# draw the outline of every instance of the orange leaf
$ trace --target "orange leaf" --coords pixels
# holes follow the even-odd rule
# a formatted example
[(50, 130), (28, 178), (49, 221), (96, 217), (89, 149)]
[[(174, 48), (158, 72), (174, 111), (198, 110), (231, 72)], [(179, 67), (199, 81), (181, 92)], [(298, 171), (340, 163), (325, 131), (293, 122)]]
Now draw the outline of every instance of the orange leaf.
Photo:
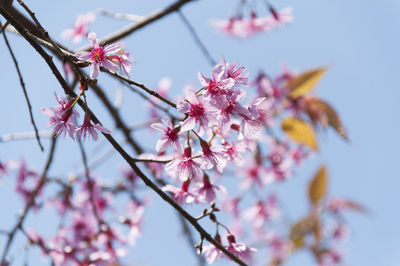
[(303, 96), (313, 88), (321, 78), (327, 69), (327, 67), (321, 67), (323, 68), (319, 68), (307, 71), (291, 79), (286, 82), (285, 87), (289, 89), (290, 93), (289, 96), (293, 99), (297, 98), (298, 97)]
[(322, 166), (318, 171), (310, 183), (308, 189), (308, 194), (310, 201), (314, 204), (318, 202), (325, 196), (327, 189), (328, 177), (327, 179), (326, 167)]
[(313, 128), (307, 123), (301, 120), (301, 119), (289, 117), (290, 118), (287, 118), (283, 121), (282, 122), (281, 126), (284, 132), (295, 141), (306, 145), (310, 147), (315, 150), (318, 150), (317, 142)]

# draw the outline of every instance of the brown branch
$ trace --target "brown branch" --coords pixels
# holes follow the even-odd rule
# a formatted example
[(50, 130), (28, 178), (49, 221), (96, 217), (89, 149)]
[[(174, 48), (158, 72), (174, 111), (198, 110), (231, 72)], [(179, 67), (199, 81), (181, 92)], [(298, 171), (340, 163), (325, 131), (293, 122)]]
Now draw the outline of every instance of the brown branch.
[(183, 23), (187, 28), (194, 40), (197, 45), (200, 49), (203, 54), (208, 61), (209, 63), (212, 67), (216, 65), (217, 63), (213, 58), (207, 48), (201, 40), (195, 29), (180, 9), (177, 12)]
[(27, 104), (30, 117), (31, 123), (33, 126), (35, 134), (36, 139), (41, 150), (42, 151), (44, 151), (43, 145), (41, 143), (40, 138), (36, 124), (33, 116), (32, 109), (32, 105), (31, 105), (29, 97), (26, 90), (25, 83), (22, 76), (17, 60), (10, 45), (4, 29), (5, 29), (1, 24), (1, 20), (0, 22), (0, 30), (2, 31), (4, 40), (11, 56), (15, 66), (17, 73), (19, 77), (20, 84), (24, 94), (25, 99)]
[(101, 71), (113, 76), (131, 85), (137, 86), (145, 91), (149, 94), (155, 97), (171, 106), (176, 109), (177, 107), (177, 105), (169, 100), (163, 97), (158, 93), (157, 92), (146, 87), (145, 85), (138, 82), (134, 81), (115, 72), (109, 70), (103, 67), (99, 67)]
[[(195, 242), (191, 229), (188, 225), (187, 222), (182, 216), (178, 215), (178, 217), (181, 223), (183, 232), (182, 233), (187, 236), (188, 243), (189, 243), (191, 247), (193, 247), (195, 246)], [(199, 256), (197, 253), (196, 249), (192, 248), (194, 254), (198, 261), (198, 265), (200, 266), (204, 266), (206, 263), (204, 256)]]
[(84, 167), (84, 176), (85, 176), (89, 192), (89, 201), (93, 210), (93, 213), (95, 217), (98, 224), (98, 228), (100, 232), (101, 226), (104, 222), (100, 217), (97, 209), (96, 206), (94, 198), (93, 181), (90, 177), (89, 169), (88, 165), (87, 156), (81, 140), (82, 139), (77, 139), (82, 158), (83, 163)]
[[(134, 23), (107, 36), (100, 41), (100, 43), (105, 43), (105, 44), (114, 42), (123, 38), (144, 27), (164, 17), (165, 16), (178, 10), (184, 5), (195, 0), (178, 0), (167, 7), (159, 11), (153, 13), (144, 17), (140, 22)], [(89, 45), (78, 49), (78, 51), (92, 49)]]
[[(7, 134), (0, 136), (0, 143), (3, 143), (8, 142), (14, 140), (22, 140), (36, 138), (36, 132), (25, 132), (23, 133), (15, 133)], [(39, 137), (44, 138), (51, 138), (53, 135), (53, 133), (49, 131), (39, 131), (38, 133)]]
[(166, 114), (170, 117), (175, 119), (178, 120), (179, 120), (178, 118), (174, 116), (170, 113), (168, 108), (162, 106), (156, 102), (148, 96), (142, 92), (137, 89), (133, 87), (128, 84), (123, 84), (133, 92), (136, 93), (144, 99), (146, 100), (152, 105), (156, 108), (160, 110)]
[(34, 206), (36, 197), (45, 184), (47, 179), (46, 177), (52, 162), (53, 161), (57, 138), (54, 136), (52, 140), (50, 151), (44, 169), (37, 185), (33, 191), (28, 201), (22, 214), (19, 218), (18, 221), (10, 231), (8, 235), (8, 238), (0, 260), (0, 265), (7, 265), (6, 258), (9, 250), (14, 239), (16, 233), (18, 229), (22, 228), (24, 222), (31, 208)]
[[(138, 167), (133, 159), (117, 142), (111, 135), (102, 133), (104, 136), (130, 166), (146, 185), (150, 188), (184, 217), (199, 233), (202, 238), (204, 238), (215, 246), (227, 256), (240, 265), (246, 265), (245, 263), (225, 248), (222, 244), (217, 241), (198, 223), (196, 219), (187, 212), (147, 177)], [(26, 29), (17, 21), (0, 5), (0, 12), (20, 33), (43, 58), (62, 87), (67, 95), (75, 98), (77, 95), (71, 90), (54, 63), (51, 56), (47, 54), (39, 44), (28, 34)], [(93, 112), (88, 108), (86, 109), (85, 105), (82, 100), (77, 100), (82, 109), (87, 111), (91, 117), (91, 120), (95, 123), (101, 124)]]

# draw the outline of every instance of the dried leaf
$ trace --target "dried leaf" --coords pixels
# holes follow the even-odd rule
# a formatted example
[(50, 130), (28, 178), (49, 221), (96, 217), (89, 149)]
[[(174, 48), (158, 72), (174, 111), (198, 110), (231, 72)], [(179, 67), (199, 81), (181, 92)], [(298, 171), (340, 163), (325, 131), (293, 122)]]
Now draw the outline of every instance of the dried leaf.
[(368, 213), (368, 212), (367, 208), (366, 208), (360, 204), (353, 201), (347, 200), (344, 202), (346, 203), (346, 207), (351, 210), (357, 211), (363, 213)]
[(290, 92), (289, 96), (293, 99), (304, 95), (308, 92), (315, 86), (327, 69), (327, 67), (321, 67), (323, 68), (319, 68), (307, 71), (295, 77), (288, 80), (285, 86)]
[(284, 132), (295, 141), (306, 145), (310, 147), (315, 150), (318, 150), (318, 148), (315, 134), (313, 128), (307, 123), (298, 118), (294, 118), (288, 117), (290, 118), (287, 118), (283, 121), (282, 122), (281, 126)]
[(306, 217), (300, 220), (291, 227), (290, 234), (290, 238), (292, 241), (295, 248), (299, 248), (303, 246), (304, 235), (305, 236), (310, 233), (313, 232), (315, 225), (315, 217), (311, 216)]
[(308, 114), (310, 118), (313, 122), (318, 121), (321, 125), (321, 126), (325, 128), (329, 125), (342, 137), (347, 140), (348, 138), (347, 133), (342, 124), (339, 116), (332, 106), (322, 100), (315, 98), (310, 98), (312, 99), (307, 99), (306, 108)]
[(318, 171), (310, 183), (308, 189), (308, 194), (310, 201), (314, 204), (318, 202), (325, 196), (327, 189), (327, 183), (328, 179), (327, 176), (326, 167), (322, 166)]

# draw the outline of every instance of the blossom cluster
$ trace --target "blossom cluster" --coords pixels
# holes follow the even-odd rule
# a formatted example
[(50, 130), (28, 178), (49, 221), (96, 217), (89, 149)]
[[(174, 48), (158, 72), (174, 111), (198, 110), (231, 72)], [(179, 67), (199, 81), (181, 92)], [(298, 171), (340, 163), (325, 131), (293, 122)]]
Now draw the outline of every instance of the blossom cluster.
[(254, 35), (259, 33), (268, 32), (286, 24), (293, 22), (292, 9), (291, 7), (287, 7), (279, 11), (275, 11), (271, 6), (270, 9), (270, 14), (264, 17), (259, 17), (254, 10), (250, 11), (250, 17), (245, 17), (241, 14), (237, 14), (231, 15), (228, 20), (222, 20), (214, 19), (210, 21), (212, 25), (218, 29), (225, 34), (228, 35), (239, 38), (248, 38)]
[(98, 131), (102, 132), (106, 134), (110, 134), (112, 132), (110, 130), (99, 124), (92, 124), (90, 118), (90, 114), (86, 111), (82, 125), (77, 126), (75, 120), (79, 118), (79, 114), (74, 108), (76, 101), (66, 100), (60, 97), (55, 93), (55, 96), (59, 104), (59, 105), (49, 108), (42, 108), (41, 111), (46, 115), (50, 116), (49, 125), (50, 126), (54, 127), (54, 132), (60, 136), (65, 136), (67, 132), (72, 139), (84, 140), (87, 136), (91, 136), (94, 140), (98, 140)]

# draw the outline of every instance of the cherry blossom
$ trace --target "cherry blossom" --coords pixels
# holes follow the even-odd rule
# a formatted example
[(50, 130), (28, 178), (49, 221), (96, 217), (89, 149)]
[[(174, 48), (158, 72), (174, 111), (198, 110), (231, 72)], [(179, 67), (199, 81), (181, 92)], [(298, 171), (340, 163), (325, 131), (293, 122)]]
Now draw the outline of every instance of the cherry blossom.
[(196, 203), (200, 201), (202, 201), (201, 200), (200, 196), (190, 192), (189, 191), (190, 180), (189, 179), (185, 181), (182, 184), (181, 188), (178, 188), (172, 185), (166, 185), (161, 189), (164, 191), (172, 192), (173, 193), (173, 197), (176, 202), (180, 204), (183, 203), (189, 204), (192, 203)]
[(244, 212), (243, 215), (246, 219), (250, 220), (255, 228), (259, 228), (263, 226), (265, 223), (275, 219), (280, 216), (280, 210), (277, 205), (277, 200), (275, 195), (270, 195), (265, 202), (261, 201), (262, 200), (257, 201), (255, 205), (249, 209)]
[(87, 31), (88, 26), (95, 20), (95, 14), (91, 12), (90, 12), (86, 14), (82, 14), (78, 15), (76, 20), (75, 21), (73, 28), (71, 28), (67, 29), (62, 32), (62, 37), (65, 39), (72, 39), (72, 40), (74, 44), (78, 44), (82, 39), (82, 38), (87, 36), (88, 32)]
[(200, 159), (204, 169), (210, 169), (214, 167), (216, 168), (218, 172), (222, 173), (224, 168), (226, 165), (227, 161), (227, 157), (225, 152), (225, 148), (221, 145), (211, 145), (211, 146), (205, 141), (200, 139), (200, 143), (203, 153)]
[(105, 134), (111, 134), (111, 131), (103, 126), (99, 124), (92, 124), (91, 122), (89, 113), (86, 113), (85, 115), (83, 124), (79, 127), (76, 128), (76, 138), (81, 141), (82, 137), (84, 141), (85, 140), (87, 135), (92, 137), (94, 141), (98, 139), (98, 134), (97, 130)]
[(170, 175), (171, 176), (178, 175), (174, 177), (179, 177), (181, 181), (185, 181), (186, 179), (195, 177), (200, 175), (201, 173), (200, 163), (195, 159), (192, 156), (192, 152), (190, 147), (186, 147), (184, 150), (183, 154), (178, 158), (166, 164), (165, 169)]
[(246, 262), (250, 262), (252, 259), (252, 253), (257, 251), (257, 249), (249, 247), (242, 243), (236, 243), (236, 241), (234, 235), (231, 234), (227, 236), (227, 237), (229, 244), (227, 247), (226, 245), (226, 249), (239, 258)]
[(112, 61), (113, 57), (112, 53), (117, 53), (121, 48), (121, 43), (116, 43), (104, 46), (99, 45), (98, 40), (96, 37), (96, 33), (91, 32), (87, 35), (92, 48), (89, 52), (85, 51), (81, 51), (76, 53), (75, 55), (78, 59), (90, 61), (92, 63), (90, 75), (90, 79), (95, 79), (98, 77), (100, 70), (100, 65), (109, 70), (116, 72), (120, 67)]
[(227, 193), (227, 190), (222, 186), (215, 185), (210, 182), (210, 180), (209, 176), (205, 174), (203, 178), (203, 182), (202, 183), (198, 183), (194, 189), (193, 190), (194, 193), (204, 198), (204, 199), (200, 201), (205, 201), (209, 203), (210, 203), (214, 201), (216, 197), (216, 191), (220, 191), (225, 194)]
[(197, 123), (199, 125), (199, 129), (198, 134), (201, 136), (207, 128), (211, 126), (214, 122), (215, 118), (212, 114), (212, 107), (207, 104), (201, 97), (197, 97), (195, 93), (191, 88), (186, 91), (186, 101), (178, 101), (177, 107), (179, 111), (183, 113), (187, 113), (188, 117), (182, 122), (181, 127), (182, 132), (194, 129)]
[(49, 125), (53, 127), (56, 134), (64, 137), (67, 131), (71, 138), (74, 138), (74, 134), (77, 128), (74, 121), (74, 117), (80, 117), (77, 111), (73, 110), (72, 101), (67, 101), (61, 98), (55, 93), (54, 93), (57, 100), (60, 105), (59, 106), (55, 106), (51, 108), (41, 108), (41, 112), (49, 116), (50, 116)]
[(154, 123), (150, 126), (153, 128), (161, 131), (165, 134), (158, 140), (156, 147), (156, 152), (161, 152), (165, 151), (168, 147), (173, 146), (178, 153), (182, 153), (183, 149), (182, 145), (179, 140), (180, 134), (179, 132), (180, 128), (178, 127), (174, 127), (171, 122), (170, 120), (163, 118), (162, 120), (163, 124), (159, 123)]

